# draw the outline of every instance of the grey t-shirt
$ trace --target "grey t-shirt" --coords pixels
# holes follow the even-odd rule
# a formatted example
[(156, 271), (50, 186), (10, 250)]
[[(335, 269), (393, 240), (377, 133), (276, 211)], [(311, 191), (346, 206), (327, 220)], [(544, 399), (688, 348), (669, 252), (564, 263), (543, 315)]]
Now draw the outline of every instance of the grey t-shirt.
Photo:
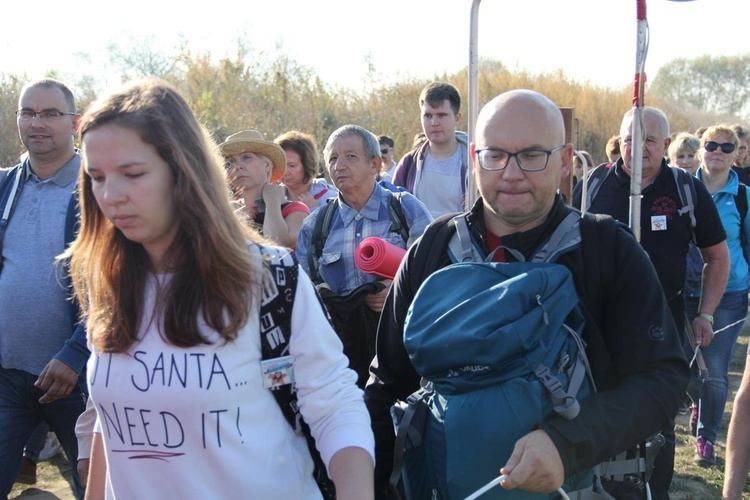
[(419, 178), (415, 182), (414, 195), (427, 206), (434, 219), (446, 213), (463, 212), (462, 171), (462, 155), (464, 151), (459, 145), (454, 154), (449, 157), (440, 160), (433, 158), (428, 149), (423, 167), (418, 174)]
[(28, 170), (20, 194), (7, 226), (2, 249), (3, 267), (0, 273), (0, 366), (6, 369), (18, 369), (37, 375), (72, 335), (71, 312), (62, 278), (64, 270), (54, 259), (63, 252), (66, 212), (75, 187), (81, 157), (77, 154), (50, 179), (42, 181)]

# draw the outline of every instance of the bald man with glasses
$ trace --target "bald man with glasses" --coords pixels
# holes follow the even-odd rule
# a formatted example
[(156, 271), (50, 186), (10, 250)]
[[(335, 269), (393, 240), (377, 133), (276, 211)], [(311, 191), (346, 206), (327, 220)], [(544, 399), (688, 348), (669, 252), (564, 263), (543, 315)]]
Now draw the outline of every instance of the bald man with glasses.
[[(500, 263), (527, 260), (549, 241), (557, 228), (573, 219), (572, 227), (580, 229), (580, 242), (567, 247), (555, 261), (569, 269), (588, 319), (582, 335), (598, 394), (582, 401), (580, 414), (570, 421), (555, 413), (517, 441), (511, 457), (497, 457), (497, 472), (508, 475), (501, 484), (503, 488), (548, 493), (556, 491), (566, 479), (638, 444), (666, 424), (677, 409), (689, 378), (688, 365), (652, 264), (629, 231), (615, 223), (610, 217), (581, 216), (565, 205), (558, 191), (561, 179), (570, 174), (573, 146), (565, 142), (564, 122), (558, 107), (544, 95), (526, 90), (514, 90), (495, 97), (479, 112), (476, 142), (470, 145), (473, 173), (481, 197), (467, 213), (437, 219), (407, 253), (389, 291), (378, 328), (376, 355), (365, 394), (376, 438), (376, 495), (386, 499), (394, 452), (394, 427), (389, 411), (395, 400), (404, 401), (420, 387), (420, 374), (413, 368), (404, 345), (404, 321), (421, 284), (433, 273), (453, 263), (448, 246), (459, 224), (466, 225), (477, 253)], [(478, 414), (476, 419), (499, 418), (503, 416)]]

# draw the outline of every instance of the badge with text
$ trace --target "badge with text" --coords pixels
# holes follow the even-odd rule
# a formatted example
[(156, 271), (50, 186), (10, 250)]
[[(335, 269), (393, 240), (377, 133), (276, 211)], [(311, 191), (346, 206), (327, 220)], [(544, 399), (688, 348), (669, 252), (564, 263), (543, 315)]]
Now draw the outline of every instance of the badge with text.
[(665, 215), (656, 215), (651, 217), (651, 227), (652, 231), (663, 231), (667, 229), (667, 219)]
[(294, 383), (294, 360), (292, 356), (280, 357), (261, 361), (262, 376), (264, 388), (274, 388)]

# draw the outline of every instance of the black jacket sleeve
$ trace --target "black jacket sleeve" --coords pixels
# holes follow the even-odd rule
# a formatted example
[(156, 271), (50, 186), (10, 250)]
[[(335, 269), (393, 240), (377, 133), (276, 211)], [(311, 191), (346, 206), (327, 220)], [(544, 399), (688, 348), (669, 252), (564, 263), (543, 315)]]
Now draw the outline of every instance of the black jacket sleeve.
[[(634, 446), (666, 427), (676, 413), (689, 379), (689, 369), (674, 322), (654, 269), (646, 253), (626, 228), (618, 226), (613, 232), (599, 231), (593, 246), (590, 241), (583, 245), (583, 251), (564, 256), (559, 261), (573, 268), (583, 269), (580, 294), (590, 319), (584, 331), (587, 355), (597, 387), (597, 395), (581, 402), (581, 411), (577, 419), (567, 420), (554, 416), (542, 425), (557, 447), (568, 475), (592, 466)], [(593, 236), (584, 232), (588, 224), (581, 224), (583, 240)], [(615, 225), (614, 220), (607, 218), (606, 224)]]
[(376, 468), (375, 472), (376, 492), (378, 498), (382, 498), (392, 470), (395, 432), (389, 410), (396, 400), (404, 400), (419, 388), (420, 377), (413, 367), (404, 346), (403, 339), (403, 330), (406, 314), (421, 283), (435, 270), (451, 263), (444, 250), (451, 232), (444, 230), (452, 216), (446, 216), (435, 220), (409, 250), (393, 281), (379, 322), (376, 345), (376, 356), (370, 368), (371, 376), (365, 390), (365, 401), (370, 413), (375, 440)]

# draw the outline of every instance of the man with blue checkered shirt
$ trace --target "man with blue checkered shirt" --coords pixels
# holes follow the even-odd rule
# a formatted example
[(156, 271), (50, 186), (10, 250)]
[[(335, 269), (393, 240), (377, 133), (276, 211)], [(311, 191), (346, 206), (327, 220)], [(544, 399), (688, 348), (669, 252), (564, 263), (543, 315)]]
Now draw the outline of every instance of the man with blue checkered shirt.
[[(368, 377), (368, 368), (375, 351), (375, 332), (391, 280), (383, 280), (359, 270), (354, 259), (356, 248), (366, 237), (377, 237), (402, 248), (408, 248), (422, 233), (431, 220), (429, 210), (410, 193), (392, 193), (375, 181), (382, 162), (377, 136), (357, 125), (346, 125), (333, 132), (324, 149), (324, 157), (331, 178), (340, 195), (331, 201), (326, 210), (318, 210), (305, 219), (301, 228), (296, 249), (301, 264), (318, 288), (344, 346), (344, 351), (350, 359), (350, 365), (359, 375), (358, 383), (362, 388)], [(396, 230), (400, 226), (405, 226), (402, 231)], [(330, 218), (325, 224), (327, 213)]]

